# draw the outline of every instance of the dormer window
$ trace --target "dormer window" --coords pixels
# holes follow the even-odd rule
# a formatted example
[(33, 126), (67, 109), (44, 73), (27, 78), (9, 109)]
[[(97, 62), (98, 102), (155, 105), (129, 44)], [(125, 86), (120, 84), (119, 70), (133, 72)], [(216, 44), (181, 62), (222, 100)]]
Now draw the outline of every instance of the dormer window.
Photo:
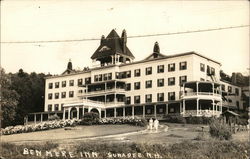
[(108, 47), (106, 46), (104, 46), (98, 51), (101, 52), (108, 50), (112, 50)]

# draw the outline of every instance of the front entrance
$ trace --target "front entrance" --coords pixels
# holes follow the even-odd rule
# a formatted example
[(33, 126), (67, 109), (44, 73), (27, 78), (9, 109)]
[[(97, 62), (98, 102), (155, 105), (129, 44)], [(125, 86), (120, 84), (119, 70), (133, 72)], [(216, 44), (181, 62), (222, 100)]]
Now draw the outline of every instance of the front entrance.
[(70, 119), (77, 118), (77, 109), (74, 107), (73, 107), (70, 112)]

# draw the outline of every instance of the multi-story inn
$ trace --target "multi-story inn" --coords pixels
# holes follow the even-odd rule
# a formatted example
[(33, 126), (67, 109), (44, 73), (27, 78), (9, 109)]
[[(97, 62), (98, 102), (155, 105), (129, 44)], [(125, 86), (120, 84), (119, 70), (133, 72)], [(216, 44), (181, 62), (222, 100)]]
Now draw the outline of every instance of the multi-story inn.
[(134, 57), (127, 46), (127, 37), (125, 29), (122, 33), (121, 38), (113, 29), (106, 38), (102, 35), (100, 45), (91, 57), (94, 65), (90, 68), (86, 68), (82, 71), (75, 71), (72, 67), (71, 60), (68, 64), (66, 71), (60, 75), (47, 77), (46, 82), (44, 111), (41, 116), (35, 113), (36, 120), (47, 118), (47, 114), (56, 113), (64, 119), (75, 118), (81, 118), (85, 112), (94, 112), (98, 113), (100, 117), (123, 117), (130, 116), (153, 117), (159, 118), (166, 114), (178, 113), (184, 116), (219, 116), (223, 110), (229, 107), (242, 107), (241, 94), (241, 88), (230, 84), (220, 80), (220, 74), (221, 64), (218, 62), (195, 52), (189, 52), (173, 55), (165, 55), (160, 52), (160, 48), (157, 42), (154, 45), (152, 54), (151, 54), (143, 60), (134, 62)]

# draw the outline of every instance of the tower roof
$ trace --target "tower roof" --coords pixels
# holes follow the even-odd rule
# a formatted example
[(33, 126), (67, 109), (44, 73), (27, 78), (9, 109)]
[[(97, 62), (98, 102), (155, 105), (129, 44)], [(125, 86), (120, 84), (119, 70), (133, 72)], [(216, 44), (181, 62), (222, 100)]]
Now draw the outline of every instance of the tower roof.
[(116, 31), (115, 32), (114, 28), (104, 40), (103, 38), (100, 45), (91, 57), (91, 59), (96, 59), (106, 57), (112, 55), (119, 54), (128, 56), (134, 59), (134, 57), (132, 53), (130, 51), (127, 46), (123, 47), (123, 42), (122, 38), (118, 35)]

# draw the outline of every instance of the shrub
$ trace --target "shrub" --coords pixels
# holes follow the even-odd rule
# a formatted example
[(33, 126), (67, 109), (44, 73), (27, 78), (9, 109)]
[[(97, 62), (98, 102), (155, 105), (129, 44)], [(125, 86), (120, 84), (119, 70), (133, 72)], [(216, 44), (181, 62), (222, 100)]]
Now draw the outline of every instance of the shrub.
[(80, 123), (80, 124), (85, 125), (89, 125), (98, 124), (99, 122), (98, 123), (99, 119), (99, 115), (97, 113), (93, 112), (88, 112), (90, 113), (85, 113), (83, 117), (81, 122)]
[(207, 117), (203, 116), (201, 117), (192, 116), (188, 117), (185, 117), (187, 123), (190, 124), (209, 124), (213, 118), (211, 117)]
[(56, 120), (60, 120), (60, 117), (56, 114), (49, 116), (48, 119), (50, 121)]
[(228, 140), (232, 138), (232, 132), (230, 130), (229, 126), (220, 122), (218, 119), (214, 119), (210, 124), (209, 127), (209, 129), (210, 127), (209, 132), (212, 137), (219, 138), (221, 140), (226, 139), (224, 140)]
[(180, 115), (176, 114), (171, 115), (169, 114), (164, 117), (167, 122), (174, 123), (180, 123), (185, 124), (186, 123), (186, 119)]

